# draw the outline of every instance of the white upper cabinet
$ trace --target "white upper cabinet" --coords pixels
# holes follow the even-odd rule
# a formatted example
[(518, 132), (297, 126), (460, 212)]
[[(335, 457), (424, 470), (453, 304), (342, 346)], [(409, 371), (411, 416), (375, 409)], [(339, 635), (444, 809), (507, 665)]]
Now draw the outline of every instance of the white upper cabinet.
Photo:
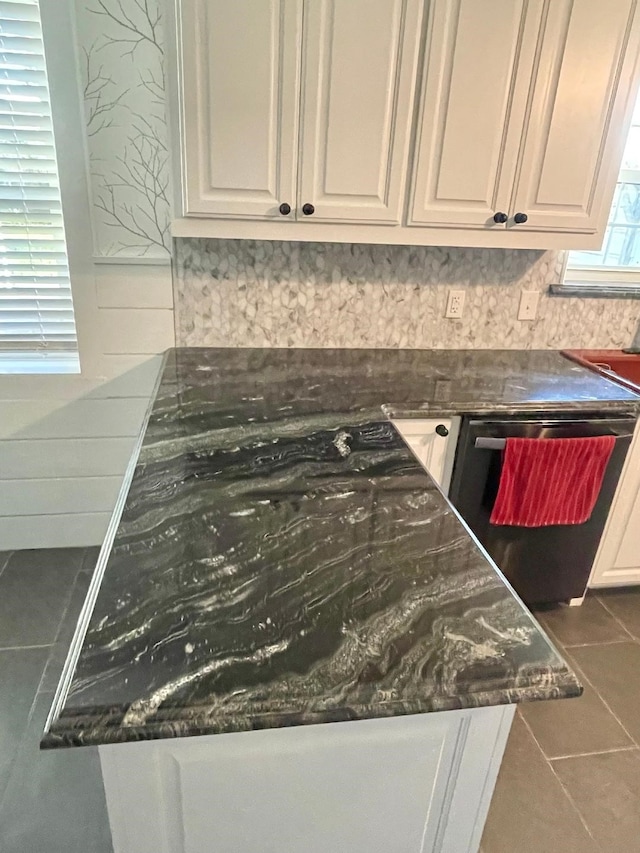
[(304, 211), (313, 210), (314, 221), (401, 222), (419, 43), (422, 0), (292, 0), (184, 0), (181, 4), (184, 160), (186, 212), (224, 217), (307, 221)]
[(182, 0), (181, 11), (183, 83), (182, 87), (185, 213), (231, 217), (284, 218), (278, 209), (282, 203), (295, 208), (300, 47), (303, 0)]
[[(603, 235), (622, 154), (633, 95), (639, 40), (637, 0), (451, 0), (432, 0), (430, 7), (409, 224), (522, 232), (545, 231)], [(545, 246), (548, 238), (540, 235), (538, 245)]]
[(314, 221), (346, 221), (400, 223), (402, 211), (418, 53), (422, 0), (308, 0), (304, 10), (303, 74), (299, 168), (298, 210), (304, 215), (303, 204), (312, 205)]
[(504, 229), (511, 199), (528, 92), (534, 63), (536, 42), (542, 10), (542, 0), (433, 0), (429, 5), (422, 95), (418, 120), (414, 182), (409, 218), (409, 224), (450, 227)]
[(532, 87), (530, 116), (522, 147), (520, 172), (510, 209), (512, 213), (524, 213), (528, 218), (522, 228), (604, 234), (625, 141), (627, 121), (633, 99), (637, 57), (640, 45), (637, 1), (629, 0), (554, 0), (547, 5), (542, 34), (540, 56)]
[(640, 0), (175, 0), (177, 13), (178, 85), (173, 87), (180, 144), (178, 185), (183, 214), (171, 227), (175, 236), (530, 248), (600, 249), (640, 79)]

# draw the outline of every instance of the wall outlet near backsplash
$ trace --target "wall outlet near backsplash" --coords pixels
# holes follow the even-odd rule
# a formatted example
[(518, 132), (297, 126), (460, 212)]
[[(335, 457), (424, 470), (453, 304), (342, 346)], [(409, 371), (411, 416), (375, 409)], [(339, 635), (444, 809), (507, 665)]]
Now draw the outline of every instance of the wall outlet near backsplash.
[(447, 305), (445, 313), (445, 318), (452, 319), (461, 319), (463, 315), (465, 298), (465, 291), (461, 290), (449, 290), (447, 300)]
[(518, 320), (525, 321), (535, 320), (537, 316), (538, 307), (540, 296), (540, 291), (524, 290), (521, 291), (518, 314)]
[[(477, 249), (220, 239), (175, 239), (174, 292), (177, 346), (281, 347), (377, 347), (551, 349), (574, 348), (621, 348), (632, 339), (640, 307), (635, 300), (549, 296), (547, 286), (561, 282), (565, 252), (532, 250)], [(539, 294), (535, 323), (518, 321), (521, 290)], [(449, 291), (465, 292), (464, 315), (453, 323), (444, 320)]]

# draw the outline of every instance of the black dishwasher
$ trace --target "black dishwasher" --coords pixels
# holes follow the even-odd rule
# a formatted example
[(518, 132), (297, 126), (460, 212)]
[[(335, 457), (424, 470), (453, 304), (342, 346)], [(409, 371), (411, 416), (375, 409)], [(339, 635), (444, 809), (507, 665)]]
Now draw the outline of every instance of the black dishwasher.
[[(577, 419), (555, 416), (547, 420), (517, 419), (465, 418), (462, 424), (449, 498), (470, 528), (523, 600), (528, 605), (565, 601), (582, 597), (584, 593), (594, 559), (635, 427), (635, 420), (626, 417)], [(561, 525), (532, 528), (492, 525), (489, 520), (498, 490), (504, 441), (508, 437), (545, 438), (585, 437), (614, 434), (616, 441), (592, 515), (586, 523), (575, 525)]]

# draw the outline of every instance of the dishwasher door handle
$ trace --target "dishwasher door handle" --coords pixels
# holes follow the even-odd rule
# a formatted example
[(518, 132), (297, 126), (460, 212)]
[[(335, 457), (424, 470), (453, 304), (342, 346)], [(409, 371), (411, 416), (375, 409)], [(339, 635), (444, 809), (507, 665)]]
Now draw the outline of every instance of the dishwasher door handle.
[(505, 438), (477, 437), (475, 440), (474, 448), (479, 449), (501, 450), (505, 448), (506, 442)]
[[(476, 437), (474, 445), (475, 449), (498, 450), (503, 450), (506, 445), (506, 438), (486, 437)], [(616, 439), (623, 437), (626, 435), (620, 435), (614, 434)], [(553, 438), (547, 439), (542, 438), (537, 440), (554, 440)], [(630, 438), (630, 435), (625, 436)], [(584, 438), (590, 437), (589, 435)]]

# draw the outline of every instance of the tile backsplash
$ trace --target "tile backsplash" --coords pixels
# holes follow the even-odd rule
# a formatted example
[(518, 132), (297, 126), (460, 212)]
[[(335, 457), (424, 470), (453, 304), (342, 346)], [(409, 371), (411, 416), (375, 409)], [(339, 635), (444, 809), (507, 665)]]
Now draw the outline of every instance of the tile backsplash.
[[(174, 280), (177, 346), (279, 347), (558, 348), (571, 346), (620, 347), (630, 342), (640, 311), (640, 301), (620, 299), (589, 299), (547, 296), (547, 286), (560, 280), (564, 253), (554, 251), (450, 248), (253, 241), (180, 239), (175, 241)], [(536, 321), (517, 321), (521, 289), (539, 290), (542, 294)], [(457, 286), (467, 294), (462, 320), (444, 320), (447, 290)]]

